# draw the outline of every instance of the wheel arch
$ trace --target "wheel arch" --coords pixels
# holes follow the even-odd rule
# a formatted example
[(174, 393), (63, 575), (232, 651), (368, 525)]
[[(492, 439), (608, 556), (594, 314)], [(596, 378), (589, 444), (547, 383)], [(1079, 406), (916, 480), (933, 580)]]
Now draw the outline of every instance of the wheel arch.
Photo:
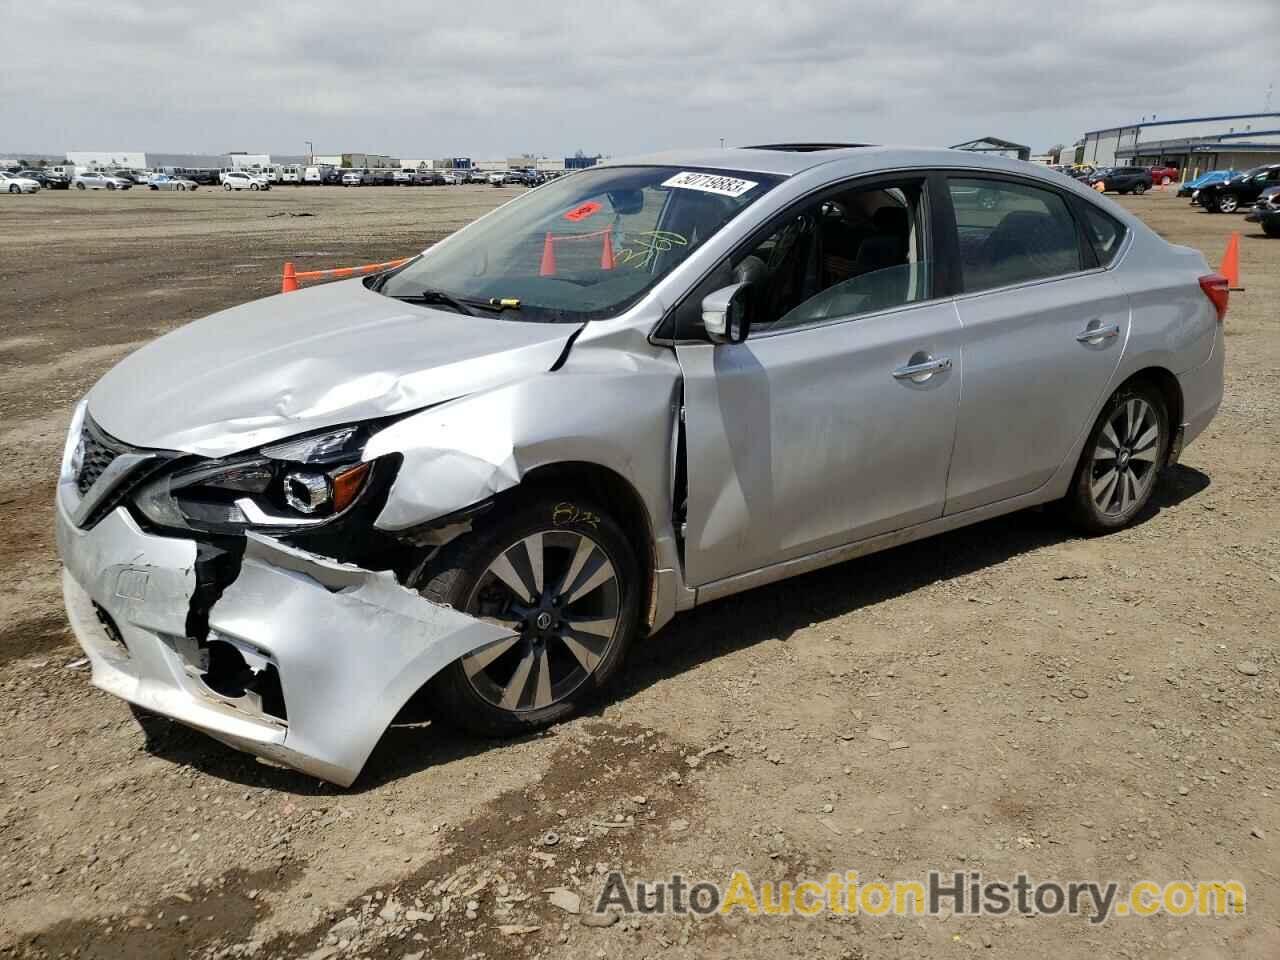
[(604, 507), (608, 508), (633, 546), (642, 578), (643, 608), (647, 624), (653, 623), (655, 603), (655, 571), (658, 566), (655, 525), (643, 498), (631, 482), (620, 473), (604, 465), (590, 461), (570, 460), (543, 464), (527, 471), (519, 484), (498, 497), (526, 496), (537, 493), (584, 490)]
[[(1155, 366), (1150, 366), (1137, 371), (1128, 377), (1117, 389), (1137, 383), (1148, 383), (1159, 392), (1165, 403), (1171, 437), (1177, 434), (1183, 423), (1184, 411), (1184, 400), (1181, 386), (1176, 376), (1166, 368)], [(1171, 452), (1173, 448), (1172, 442), (1170, 448)]]

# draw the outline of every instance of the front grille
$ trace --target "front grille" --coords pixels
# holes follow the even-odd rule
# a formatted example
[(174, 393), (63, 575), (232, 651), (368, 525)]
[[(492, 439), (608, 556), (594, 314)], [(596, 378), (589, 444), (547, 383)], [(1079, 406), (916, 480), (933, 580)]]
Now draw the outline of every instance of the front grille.
[(106, 434), (86, 415), (82, 429), (80, 441), (81, 453), (79, 470), (75, 478), (76, 485), (80, 495), (84, 496), (107, 468), (118, 456), (129, 451), (128, 446)]

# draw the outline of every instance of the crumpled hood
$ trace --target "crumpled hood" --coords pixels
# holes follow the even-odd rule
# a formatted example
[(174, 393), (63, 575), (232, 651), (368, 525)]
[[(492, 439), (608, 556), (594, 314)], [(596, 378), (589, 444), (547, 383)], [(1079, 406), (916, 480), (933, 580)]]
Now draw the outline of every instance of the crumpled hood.
[(539, 324), (470, 316), (408, 304), (369, 291), (358, 279), (262, 299), (207, 316), (157, 339), (124, 359), (94, 386), (88, 396), (88, 412), (106, 432), (134, 446), (185, 451), (206, 456), (223, 456), (313, 429), (416, 409), (550, 369), (576, 327), (571, 324)]

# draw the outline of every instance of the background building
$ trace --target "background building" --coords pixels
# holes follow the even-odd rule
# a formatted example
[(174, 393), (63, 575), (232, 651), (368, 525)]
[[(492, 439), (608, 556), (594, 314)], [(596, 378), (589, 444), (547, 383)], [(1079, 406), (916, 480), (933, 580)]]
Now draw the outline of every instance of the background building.
[(1171, 164), (1183, 170), (1243, 169), (1269, 162), (1280, 162), (1280, 113), (1256, 113), (1158, 121), (1154, 119), (1129, 125), (1090, 131), (1085, 133), (1081, 161), (1095, 166)]
[(359, 169), (376, 169), (399, 168), (401, 164), (400, 159), (386, 155), (382, 155), (362, 153), (344, 153), (335, 155), (314, 155), (309, 161), (312, 165)]
[(951, 149), (964, 150), (974, 152), (990, 153), (1026, 161), (1031, 159), (1031, 150), (1029, 146), (1016, 143), (989, 136), (952, 146)]

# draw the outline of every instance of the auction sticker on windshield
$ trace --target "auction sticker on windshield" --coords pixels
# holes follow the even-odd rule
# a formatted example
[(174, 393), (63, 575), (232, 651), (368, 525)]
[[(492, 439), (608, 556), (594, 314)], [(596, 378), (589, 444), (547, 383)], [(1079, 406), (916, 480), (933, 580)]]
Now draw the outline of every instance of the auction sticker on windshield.
[(684, 171), (663, 182), (662, 186), (696, 190), (734, 198), (740, 197), (759, 184), (757, 182), (721, 175), (688, 171)]

